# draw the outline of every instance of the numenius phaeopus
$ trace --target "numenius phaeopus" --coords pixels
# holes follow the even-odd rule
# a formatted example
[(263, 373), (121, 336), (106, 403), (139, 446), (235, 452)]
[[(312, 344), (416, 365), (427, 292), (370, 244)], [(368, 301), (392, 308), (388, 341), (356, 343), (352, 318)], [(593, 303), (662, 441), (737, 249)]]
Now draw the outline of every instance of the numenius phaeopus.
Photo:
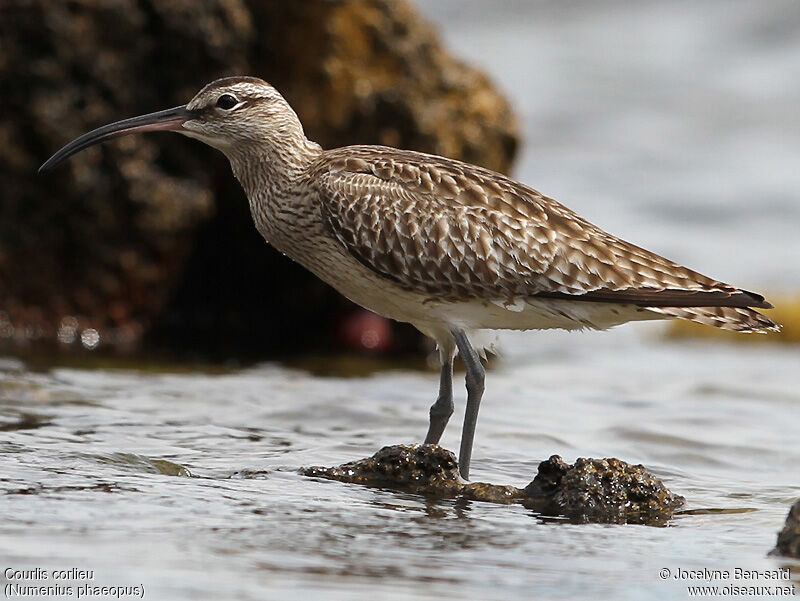
[(410, 323), (437, 342), (441, 364), (439, 396), (432, 406), (426, 444), (438, 442), (453, 410), (452, 365), (457, 351), (466, 366), (467, 403), (459, 456), (460, 473), (468, 479), (475, 427), (484, 386), (484, 371), (479, 356), (481, 331), (497, 329), (604, 329), (634, 320), (680, 318), (735, 331), (748, 332), (778, 329), (774, 323), (751, 308), (771, 308), (762, 296), (716, 281), (608, 234), (550, 198), (501, 174), (443, 157), (379, 146), (352, 146), (327, 151), (307, 139), (296, 113), (274, 88), (256, 77), (232, 77), (209, 83), (187, 105), (114, 123), (87, 133), (61, 149), (39, 169), (44, 172), (85, 147), (122, 135), (159, 130), (175, 131), (200, 140), (224, 152), (247, 195), (255, 226), (267, 241), (358, 304), (386, 317)]

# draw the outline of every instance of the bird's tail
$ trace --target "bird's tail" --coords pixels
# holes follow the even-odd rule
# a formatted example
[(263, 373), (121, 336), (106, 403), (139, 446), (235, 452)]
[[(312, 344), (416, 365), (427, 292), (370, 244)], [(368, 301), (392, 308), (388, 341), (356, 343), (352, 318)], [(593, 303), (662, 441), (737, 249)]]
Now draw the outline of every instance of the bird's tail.
[(716, 306), (708, 307), (648, 307), (648, 310), (668, 316), (687, 320), (727, 330), (748, 333), (765, 333), (769, 331), (780, 331), (780, 326), (751, 308)]

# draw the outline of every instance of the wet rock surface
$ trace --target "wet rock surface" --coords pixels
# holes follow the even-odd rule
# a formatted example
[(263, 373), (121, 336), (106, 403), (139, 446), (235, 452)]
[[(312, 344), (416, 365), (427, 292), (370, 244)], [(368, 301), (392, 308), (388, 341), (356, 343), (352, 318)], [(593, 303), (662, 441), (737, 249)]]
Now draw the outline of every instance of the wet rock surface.
[(574, 522), (633, 523), (661, 525), (671, 518), (675, 510), (684, 504), (683, 497), (673, 494), (641, 465), (634, 466), (617, 459), (579, 459), (571, 466), (556, 455), (540, 464), (537, 476), (525, 489), (486, 483), (465, 483), (459, 478), (456, 458), (453, 453), (436, 445), (394, 445), (385, 447), (369, 458), (347, 463), (337, 467), (312, 467), (299, 470), (303, 475), (360, 484), (414, 492), (447, 498), (459, 498), (504, 504), (519, 503), (545, 516), (563, 516)]
[(796, 558), (800, 558), (800, 500), (794, 503), (790, 509), (784, 527), (778, 535), (776, 546), (771, 554)]
[(6, 351), (37, 344), (64, 348), (138, 348), (144, 339), (156, 347), (171, 343), (189, 349), (251, 349), (261, 355), (319, 345), (352, 306), (325, 285), (268, 247), (253, 228), (246, 201), (221, 153), (176, 135), (131, 136), (82, 152), (46, 177), (36, 177), (37, 167), (64, 143), (95, 127), (123, 118), (186, 103), (206, 82), (225, 75), (252, 74), (273, 82), (295, 107), (311, 137), (328, 147), (357, 143), (391, 144), (465, 159), (498, 170), (508, 170), (516, 147), (516, 123), (507, 103), (483, 75), (448, 56), (433, 30), (407, 2), (391, 0), (356, 1), (208, 0), (187, 3), (168, 0), (71, 1), (9, 0), (0, 3), (0, 80), (4, 107), (0, 128), (0, 346)]
[(554, 455), (539, 465), (537, 476), (525, 489), (526, 497), (522, 504), (544, 514), (565, 516), (574, 521), (583, 522), (637, 523), (658, 524), (670, 518), (674, 510), (684, 505), (685, 499), (670, 492), (659, 479), (652, 475), (641, 465), (631, 465), (616, 458), (598, 459), (580, 458), (572, 465), (566, 463), (560, 456)]
[(371, 457), (346, 463), (336, 467), (324, 467), (316, 466), (300, 469), (302, 475), (337, 480), (343, 482), (427, 492), (443, 496), (454, 496), (465, 486), (459, 480), (457, 459), (453, 453), (437, 445), (395, 445), (384, 447)]

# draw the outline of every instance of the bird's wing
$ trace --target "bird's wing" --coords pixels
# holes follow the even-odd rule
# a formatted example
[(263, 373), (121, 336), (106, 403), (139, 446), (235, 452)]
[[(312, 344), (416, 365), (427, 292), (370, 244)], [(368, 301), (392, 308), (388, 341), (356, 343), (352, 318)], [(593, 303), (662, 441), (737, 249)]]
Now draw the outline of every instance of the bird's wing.
[(314, 170), (324, 215), (334, 235), (360, 263), (404, 287), (436, 298), (454, 300), (473, 298), (508, 299), (542, 297), (666, 307), (732, 306), (743, 307), (769, 307), (762, 297), (714, 280), (608, 234), (555, 201), (500, 174), (471, 165), (426, 154), (380, 147), (354, 147), (326, 151)]

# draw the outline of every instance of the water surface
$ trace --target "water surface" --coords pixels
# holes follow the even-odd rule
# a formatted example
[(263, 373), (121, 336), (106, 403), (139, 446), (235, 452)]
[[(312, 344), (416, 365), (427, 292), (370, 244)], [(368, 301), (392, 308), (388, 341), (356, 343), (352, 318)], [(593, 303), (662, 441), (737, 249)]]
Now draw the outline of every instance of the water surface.
[[(799, 496), (797, 426), (800, 421), (800, 394), (797, 387), (798, 349), (722, 347), (705, 343), (659, 343), (620, 331), (592, 336), (552, 334), (507, 339), (505, 360), (490, 372), (474, 456), (473, 479), (523, 486), (532, 478), (538, 461), (556, 452), (566, 458), (614, 456), (645, 465), (688, 500), (688, 513), (676, 516), (666, 528), (605, 525), (571, 525), (543, 519), (522, 507), (447, 501), (300, 477), (298, 466), (335, 464), (369, 455), (385, 444), (420, 440), (437, 381), (436, 373), (392, 369), (362, 378), (323, 377), (271, 364), (220, 375), (55, 368), (35, 374), (13, 360), (2, 364), (2, 490), (6, 493), (0, 530), (0, 555), (10, 567), (94, 568), (97, 581), (111, 585), (143, 583), (151, 599), (295, 599), (311, 593), (313, 598), (352, 599), (436, 597), (479, 599), (515, 598), (533, 591), (547, 598), (685, 598), (685, 583), (659, 580), (660, 569), (772, 569), (786, 562), (766, 557), (791, 501)], [(456, 449), (464, 401), (460, 399), (452, 426), (445, 434), (443, 445)]]

